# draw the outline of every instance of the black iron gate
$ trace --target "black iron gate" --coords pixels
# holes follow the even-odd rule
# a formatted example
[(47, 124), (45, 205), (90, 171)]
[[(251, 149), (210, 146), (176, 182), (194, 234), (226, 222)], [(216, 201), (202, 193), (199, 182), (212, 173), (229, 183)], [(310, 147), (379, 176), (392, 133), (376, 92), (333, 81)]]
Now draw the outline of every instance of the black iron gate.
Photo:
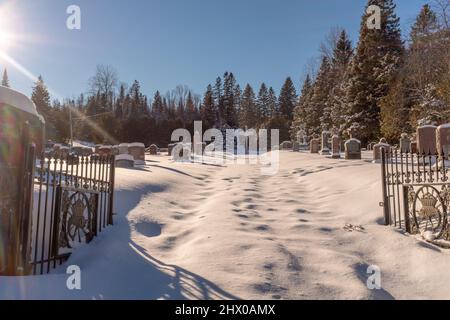
[(404, 153), (396, 149), (382, 149), (382, 164), (381, 168), (382, 180), (383, 207), (385, 224), (398, 227), (411, 234), (420, 233), (429, 240), (450, 240), (448, 217), (447, 210), (450, 204), (450, 174), (449, 169), (450, 163), (443, 152), (434, 154), (422, 154)]
[(37, 274), (47, 273), (53, 268), (67, 260), (74, 248), (83, 243), (88, 243), (100, 232), (109, 225), (113, 224), (114, 187), (115, 165), (114, 156), (77, 156), (73, 155), (61, 156), (50, 156), (42, 155), (36, 164), (36, 172), (34, 182), (34, 205), (32, 217), (32, 240), (31, 259), (32, 273)]

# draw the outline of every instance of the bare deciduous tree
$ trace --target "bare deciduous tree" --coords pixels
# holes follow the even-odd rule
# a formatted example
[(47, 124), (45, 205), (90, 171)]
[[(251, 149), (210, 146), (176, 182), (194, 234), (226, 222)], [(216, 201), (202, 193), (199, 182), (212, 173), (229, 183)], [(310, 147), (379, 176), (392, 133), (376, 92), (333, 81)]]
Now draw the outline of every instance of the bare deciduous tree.
[(111, 98), (115, 92), (118, 82), (118, 78), (116, 70), (112, 66), (106, 65), (98, 65), (96, 69), (96, 73), (89, 81), (89, 85), (91, 93), (95, 94), (99, 93)]

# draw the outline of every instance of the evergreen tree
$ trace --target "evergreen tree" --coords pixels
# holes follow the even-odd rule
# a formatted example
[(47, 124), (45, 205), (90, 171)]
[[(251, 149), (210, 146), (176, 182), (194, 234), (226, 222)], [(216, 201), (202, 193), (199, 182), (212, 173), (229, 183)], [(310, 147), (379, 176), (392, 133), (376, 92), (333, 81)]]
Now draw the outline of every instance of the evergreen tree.
[(152, 104), (152, 112), (153, 116), (157, 121), (163, 119), (164, 111), (164, 105), (163, 100), (161, 96), (159, 91), (157, 90), (154, 96)]
[(217, 114), (218, 126), (221, 127), (225, 124), (226, 119), (225, 118), (225, 112), (223, 104), (223, 91), (222, 80), (219, 76), (216, 80), (213, 91), (213, 95), (215, 107)]
[(36, 81), (32, 91), (31, 99), (35, 105), (38, 113), (42, 115), (46, 122), (46, 133), (48, 137), (52, 138), (56, 138), (56, 132), (54, 124), (55, 120), (52, 112), (50, 95), (42, 77), (43, 76), (39, 76), (37, 81)]
[(292, 140), (295, 140), (298, 132), (302, 129), (306, 129), (307, 125), (307, 112), (308, 104), (311, 98), (312, 88), (312, 83), (310, 75), (308, 74), (305, 79), (302, 88), (298, 104), (294, 110), (294, 117), (291, 128), (291, 136)]
[(237, 125), (237, 118), (234, 93), (235, 94), (236, 81), (234, 77), (233, 73), (226, 72), (224, 75), (223, 94), (223, 117), (229, 126), (234, 127)]
[(9, 89), (10, 86), (7, 70), (5, 67), (3, 74), (2, 80), (2, 84), (1, 85), (5, 87), (8, 87)]
[(270, 119), (279, 115), (279, 110), (278, 106), (277, 97), (275, 91), (271, 86), (268, 91), (268, 101), (270, 113)]
[(401, 58), (403, 51), (403, 45), (401, 39), (399, 20), (395, 13), (395, 5), (392, 0), (368, 0), (368, 6), (377, 4), (381, 9), (381, 30), (369, 29), (367, 25), (368, 14), (364, 15), (361, 23), (360, 36), (359, 42), (349, 72), (349, 82), (346, 94), (347, 103), (349, 108), (346, 120), (346, 127), (357, 130), (360, 139), (364, 142), (375, 139), (379, 136), (380, 130), (380, 100), (387, 95), (389, 87), (395, 76), (401, 63)]
[(256, 128), (257, 123), (256, 108), (255, 94), (251, 86), (247, 84), (242, 95), (240, 112), (239, 119), (240, 129), (252, 129)]
[(334, 49), (331, 63), (330, 80), (332, 88), (329, 95), (327, 106), (329, 109), (329, 114), (331, 122), (330, 126), (333, 128), (338, 129), (341, 134), (345, 127), (345, 117), (346, 111), (345, 98), (347, 74), (353, 53), (352, 45), (344, 29), (342, 31)]
[(214, 127), (216, 123), (216, 115), (217, 115), (214, 102), (213, 94), (213, 90), (211, 85), (208, 85), (207, 89), (204, 95), (203, 101), (201, 109), (201, 116), (203, 124), (203, 125), (206, 130)]
[(262, 83), (259, 91), (257, 100), (258, 114), (258, 122), (259, 126), (266, 122), (270, 117), (271, 113), (270, 99), (269, 95), (269, 91), (265, 83)]
[(287, 121), (292, 121), (293, 117), (293, 111), (296, 105), (297, 101), (297, 95), (295, 87), (290, 77), (288, 77), (285, 82), (280, 92), (279, 99), (279, 110), (281, 115), (285, 117)]

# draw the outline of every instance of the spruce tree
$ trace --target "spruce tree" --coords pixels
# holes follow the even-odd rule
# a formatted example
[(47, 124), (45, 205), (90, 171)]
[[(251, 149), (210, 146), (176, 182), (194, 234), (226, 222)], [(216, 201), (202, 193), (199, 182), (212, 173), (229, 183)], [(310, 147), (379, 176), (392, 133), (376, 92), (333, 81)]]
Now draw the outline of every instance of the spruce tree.
[(257, 124), (256, 107), (255, 94), (251, 86), (247, 84), (243, 92), (242, 96), (240, 112), (239, 119), (239, 124), (241, 129), (255, 129)]
[(208, 85), (207, 89), (204, 95), (203, 101), (201, 109), (201, 116), (203, 124), (204, 129), (206, 130), (214, 127), (216, 123), (216, 117), (217, 115), (215, 107), (213, 93), (213, 89), (211, 85)]
[(333, 56), (331, 62), (330, 80), (332, 88), (329, 95), (329, 99), (327, 102), (327, 106), (329, 109), (331, 124), (330, 123), (331, 129), (336, 128), (341, 134), (345, 126), (345, 119), (344, 115), (346, 114), (345, 98), (345, 94), (347, 74), (353, 53), (352, 45), (345, 30), (342, 31), (333, 52)]
[(298, 105), (294, 108), (294, 118), (291, 127), (291, 136), (292, 140), (295, 140), (298, 132), (302, 129), (306, 129), (307, 125), (307, 112), (308, 104), (310, 100), (312, 91), (312, 82), (309, 73), (306, 77), (302, 87)]
[(268, 91), (268, 101), (270, 113), (270, 118), (273, 118), (279, 115), (278, 100), (275, 91), (271, 86)]
[(364, 142), (375, 139), (380, 135), (380, 100), (387, 95), (390, 86), (399, 68), (403, 51), (403, 46), (398, 18), (395, 13), (395, 5), (392, 0), (368, 0), (368, 6), (377, 4), (381, 9), (381, 30), (371, 29), (367, 26), (367, 21), (369, 14), (364, 15), (361, 23), (360, 36), (356, 51), (349, 73), (349, 82), (346, 94), (346, 98), (348, 106), (348, 114), (346, 118), (346, 127), (356, 130), (360, 139)]
[(225, 117), (225, 113), (223, 105), (223, 91), (222, 80), (219, 76), (216, 80), (213, 90), (213, 95), (215, 106), (217, 112), (217, 116), (218, 126), (221, 127), (224, 125), (226, 121)]
[(10, 86), (7, 70), (5, 67), (3, 74), (2, 80), (2, 84), (1, 85), (5, 87), (8, 87), (9, 89)]
[(270, 102), (269, 91), (265, 83), (262, 83), (259, 91), (257, 100), (258, 114), (258, 122), (259, 126), (266, 122), (270, 118), (271, 112), (270, 107), (271, 109)]
[(297, 95), (295, 87), (290, 77), (288, 77), (285, 82), (280, 92), (278, 103), (280, 114), (288, 121), (292, 121), (293, 117), (293, 111), (296, 105), (297, 101)]
[(226, 72), (224, 75), (223, 92), (223, 115), (222, 115), (226, 122), (230, 127), (235, 127), (237, 124), (237, 119), (235, 102), (235, 98), (234, 98), (236, 82), (234, 75), (231, 73)]

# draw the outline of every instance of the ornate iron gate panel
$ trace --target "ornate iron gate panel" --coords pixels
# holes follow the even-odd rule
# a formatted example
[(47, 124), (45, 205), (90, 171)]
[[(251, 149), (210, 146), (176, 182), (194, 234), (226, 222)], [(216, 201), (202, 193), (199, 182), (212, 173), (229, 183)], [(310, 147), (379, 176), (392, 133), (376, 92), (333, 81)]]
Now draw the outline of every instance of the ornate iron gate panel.
[(114, 184), (115, 165), (113, 156), (80, 156), (68, 155), (63, 157), (43, 154), (38, 161), (34, 183), (34, 206), (32, 218), (32, 245), (31, 262), (34, 274), (45, 274), (69, 258), (72, 251), (81, 243), (88, 243), (100, 232), (109, 225), (113, 225)]
[(53, 237), (53, 256), (60, 256), (68, 253), (80, 243), (89, 243), (97, 234), (99, 196), (99, 192), (94, 192), (82, 189), (58, 187), (57, 192), (57, 199), (55, 215), (55, 223), (53, 227), (54, 232)]
[(396, 149), (386, 150), (382, 149), (382, 188), (383, 200), (381, 204), (384, 208), (385, 225), (393, 225), (402, 229), (411, 234), (420, 233), (429, 240), (450, 240), (448, 209), (450, 205), (450, 178), (449, 165), (443, 153), (437, 154), (419, 154), (403, 153)]

